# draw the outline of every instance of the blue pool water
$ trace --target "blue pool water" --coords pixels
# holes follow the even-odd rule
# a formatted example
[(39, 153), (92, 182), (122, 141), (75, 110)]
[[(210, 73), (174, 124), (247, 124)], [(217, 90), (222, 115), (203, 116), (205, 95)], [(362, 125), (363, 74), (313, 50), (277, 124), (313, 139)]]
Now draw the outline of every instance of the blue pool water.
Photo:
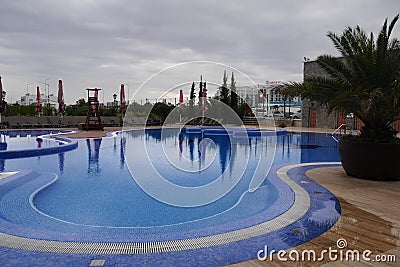
[[(278, 168), (288, 164), (320, 161), (339, 161), (337, 143), (325, 134), (311, 133), (288, 133), (282, 136), (254, 136), (246, 138), (231, 138), (227, 135), (215, 135), (203, 136), (198, 133), (185, 133), (176, 129), (160, 130), (152, 129), (144, 132), (134, 131), (107, 138), (80, 140), (77, 150), (62, 153), (31, 158), (1, 160), (0, 164), (5, 172), (26, 169), (37, 172), (54, 173), (59, 177), (52, 184), (49, 179), (36, 186), (32, 203), (37, 210), (52, 219), (43, 223), (32, 224), (31, 220), (16, 217), (10, 218), (13, 222), (42, 230), (49, 229), (62, 232), (82, 232), (94, 233), (104, 231), (120, 233), (154, 233), (173, 231), (192, 230), (201, 227), (216, 227), (234, 222), (250, 220), (245, 223), (249, 225), (259, 223), (268, 217), (255, 219), (257, 215), (271, 208), (270, 218), (274, 218), (289, 208), (294, 198), (288, 186), (282, 183), (273, 183), (268, 179), (263, 179), (255, 192), (249, 194), (248, 190), (253, 178), (252, 174), (259, 164), (269, 164), (272, 158), (267, 155), (275, 152), (270, 173), (275, 173)], [(226, 194), (212, 202), (190, 207), (183, 207), (159, 201), (144, 191), (132, 175), (146, 175), (145, 156), (135, 158), (133, 163), (129, 155), (138, 154), (137, 148), (146, 143), (146, 152), (155, 169), (169, 182), (184, 187), (202, 187), (214, 181), (224, 184), (232, 184), (232, 189)], [(237, 173), (241, 178), (232, 182)], [(149, 177), (149, 183), (155, 184)], [(232, 230), (239, 226), (232, 225)], [(208, 190), (207, 194), (214, 193)]]
[[(209, 129), (205, 131), (193, 128), (182, 132), (178, 129), (152, 130), (124, 132), (106, 138), (81, 140), (50, 149), (52, 154), (39, 154), (20, 152), (22, 158), (0, 158), (1, 171), (20, 171), (16, 174), (0, 180), (0, 231), (3, 236), (8, 234), (25, 240), (13, 247), (5, 238), (0, 241), (4, 257), (0, 257), (0, 265), (5, 266), (88, 266), (93, 259), (105, 259), (105, 266), (191, 266), (195, 265), (212, 266), (226, 265), (256, 258), (258, 251), (268, 245), (268, 249), (286, 250), (313, 239), (325, 232), (338, 220), (341, 210), (337, 199), (326, 189), (309, 179), (305, 174), (307, 170), (317, 167), (330, 166), (339, 160), (336, 141), (325, 134), (309, 133), (263, 132), (227, 129), (229, 135), (221, 129)], [(115, 254), (111, 246), (115, 246), (124, 250)], [(139, 248), (138, 252), (129, 249), (135, 246)], [(95, 248), (82, 250), (86, 245)], [(62, 242), (56, 244), (47, 240)], [(287, 173), (286, 179), (282, 174)]]
[(13, 131), (0, 131), (0, 152), (3, 151), (17, 150), (30, 149), (42, 148), (55, 147), (60, 144), (54, 139), (48, 138), (40, 138), (38, 137), (50, 134), (62, 133), (64, 131), (39, 130), (15, 130)]

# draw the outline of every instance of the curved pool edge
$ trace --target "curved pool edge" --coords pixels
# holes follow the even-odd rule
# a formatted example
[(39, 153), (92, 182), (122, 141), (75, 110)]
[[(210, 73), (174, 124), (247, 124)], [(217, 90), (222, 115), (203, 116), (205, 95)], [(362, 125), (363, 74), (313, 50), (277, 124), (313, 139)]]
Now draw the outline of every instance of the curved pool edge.
[[(31, 157), (41, 156), (62, 153), (76, 149), (78, 146), (78, 141), (70, 139), (65, 137), (60, 137), (58, 136), (53, 139), (59, 142), (59, 146), (38, 148), (10, 150), (0, 151), (0, 159), (11, 159)], [(50, 139), (49, 136), (40, 136), (39, 139), (43, 139), (45, 138)]]
[[(293, 189), (296, 195), (295, 202), (291, 208), (285, 213), (274, 219), (254, 226), (226, 233), (198, 238), (175, 240), (163, 242), (110, 243), (68, 242), (34, 239), (26, 237), (20, 237), (4, 233), (0, 233), (0, 245), (11, 248), (30, 250), (45, 252), (69, 253), (88, 254), (135, 254), (184, 251), (194, 249), (209, 249), (207, 248), (223, 245), (228, 245), (231, 243), (240, 241), (245, 242), (252, 240), (253, 238), (260, 237), (279, 231), (300, 220), (311, 210), (310, 203), (310, 192), (307, 192), (300, 184), (289, 177), (288, 172), (293, 169), (301, 167), (312, 167), (326, 165), (338, 165), (338, 162), (325, 162), (321, 163), (310, 163), (290, 165), (281, 168), (277, 171), (277, 175)], [(333, 221), (331, 226), (319, 229), (326, 231), (335, 224)]]

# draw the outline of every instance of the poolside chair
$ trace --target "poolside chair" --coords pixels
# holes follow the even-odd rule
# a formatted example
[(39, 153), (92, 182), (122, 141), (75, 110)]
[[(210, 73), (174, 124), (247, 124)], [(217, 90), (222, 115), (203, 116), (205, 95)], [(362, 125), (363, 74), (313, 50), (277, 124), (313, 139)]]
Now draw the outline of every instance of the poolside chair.
[(162, 118), (154, 118), (153, 121), (153, 125), (156, 126), (160, 126), (164, 123), (163, 122)]
[(153, 124), (153, 119), (152, 118), (148, 118), (146, 122), (146, 126), (152, 126)]
[(10, 117), (6, 117), (8, 122), (9, 128), (20, 128), (18, 127), (19, 125), (19, 121), (17, 117), (18, 116), (8, 116)]
[(37, 126), (37, 122), (36, 117), (21, 116), (20, 119), (21, 117), (21, 127), (24, 128), (32, 128), (36, 126)]
[(47, 128), (53, 126), (51, 125), (53, 124), (49, 123), (50, 117), (39, 117), (36, 119), (37, 123), (36, 121), (36, 126), (42, 128)]
[(1, 128), (9, 128), (10, 126), (10, 117), (2, 117)]
[(47, 117), (47, 119), (48, 127), (55, 128), (57, 128), (59, 123), (58, 121), (58, 117)]
[(86, 119), (87, 118), (74, 117), (70, 117), (68, 121), (68, 127), (78, 127), (79, 124), (84, 123), (85, 123)]

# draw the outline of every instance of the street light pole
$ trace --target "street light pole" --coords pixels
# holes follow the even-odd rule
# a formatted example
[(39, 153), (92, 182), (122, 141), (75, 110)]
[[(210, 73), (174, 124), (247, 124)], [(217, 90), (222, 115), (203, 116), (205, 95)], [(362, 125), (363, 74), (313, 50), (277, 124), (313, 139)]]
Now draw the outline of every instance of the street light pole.
[(49, 79), (45, 79), (45, 87), (47, 85), (48, 90), (47, 91), (47, 110), (48, 116), (52, 115), (50, 113), (50, 98), (49, 94), (50, 96), (49, 88), (49, 84), (46, 83), (46, 81)]
[(129, 88), (129, 84), (128, 83), (124, 84), (127, 86), (127, 90), (128, 92), (127, 97), (128, 95), (127, 101), (128, 106), (129, 104), (130, 99)]
[(46, 79), (45, 78), (44, 83), (39, 81), (38, 83), (43, 84), (45, 85), (45, 97), (46, 95), (46, 87), (47, 85), (47, 113), (49, 117), (50, 115), (50, 105), (49, 98), (50, 100), (49, 94), (50, 96), (49, 87), (49, 83), (48, 85), (47, 80), (48, 80), (50, 79)]
[(30, 82), (32, 83), (27, 83), (26, 86), (27, 93), (26, 94), (26, 106), (29, 106), (30, 105), (29, 100), (29, 88), (28, 90), (29, 86), (30, 85), (35, 83)]
[(117, 95), (115, 92), (113, 95), (113, 108), (116, 113), (118, 110), (117, 101), (116, 97), (117, 99)]

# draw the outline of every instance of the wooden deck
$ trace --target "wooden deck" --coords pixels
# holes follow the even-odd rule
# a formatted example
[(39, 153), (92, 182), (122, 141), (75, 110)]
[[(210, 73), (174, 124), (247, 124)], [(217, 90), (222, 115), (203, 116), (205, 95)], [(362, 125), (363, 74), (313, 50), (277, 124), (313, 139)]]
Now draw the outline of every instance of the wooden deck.
[(391, 263), (361, 262), (329, 261), (329, 257), (325, 257), (325, 260), (321, 262), (281, 262), (274, 258), (273, 262), (256, 260), (230, 265), (236, 267), (287, 266), (400, 266), (400, 182), (384, 182), (370, 181), (347, 177), (341, 167), (330, 167), (328, 168), (319, 168), (311, 170), (306, 173), (309, 177), (325, 187), (338, 197), (342, 208), (342, 215), (338, 222), (327, 232), (311, 241), (294, 248), (299, 251), (312, 249), (316, 251), (317, 255), (323, 250), (331, 247), (337, 250), (336, 243), (339, 238), (345, 238), (348, 245), (346, 249), (363, 251), (368, 250), (372, 250), (371, 259), (376, 255), (396, 255), (396, 262)]

